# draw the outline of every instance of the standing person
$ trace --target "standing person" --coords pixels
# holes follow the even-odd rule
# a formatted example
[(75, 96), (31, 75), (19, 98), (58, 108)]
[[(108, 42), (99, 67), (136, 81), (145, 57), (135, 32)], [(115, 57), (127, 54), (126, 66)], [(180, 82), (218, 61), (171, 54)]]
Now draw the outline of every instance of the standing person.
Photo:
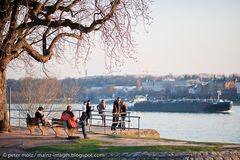
[(124, 131), (125, 129), (125, 122), (126, 114), (128, 113), (126, 113), (128, 109), (128, 107), (125, 101), (123, 101), (121, 107), (121, 125), (123, 126), (121, 126)]
[(91, 106), (92, 108), (91, 103), (89, 99), (86, 104), (86, 113), (87, 117), (86, 118), (86, 125), (88, 125), (88, 121), (91, 117), (91, 112), (93, 109), (92, 110)]
[(118, 126), (119, 116), (121, 112), (121, 101), (120, 97), (116, 97), (118, 98), (114, 101), (113, 106), (113, 112), (112, 110), (113, 116), (113, 122), (111, 128), (111, 130), (115, 131), (112, 133), (116, 134), (116, 131), (115, 133), (116, 129), (117, 124)]
[[(83, 102), (82, 111), (82, 116), (87, 117), (86, 110), (86, 106), (87, 102), (85, 101)], [(86, 119), (86, 118), (85, 117), (85, 119)]]
[(105, 127), (106, 121), (106, 119), (104, 113), (105, 115), (106, 103), (104, 99), (102, 99), (100, 103), (100, 104), (97, 105), (97, 108), (98, 112), (101, 116), (102, 120), (102, 123)]
[(82, 110), (82, 114), (79, 120), (80, 120), (79, 123), (80, 127), (82, 128), (82, 132), (85, 140), (86, 138), (87, 140), (87, 136), (85, 128), (86, 124), (86, 117), (87, 119), (86, 108), (87, 103), (85, 100), (83, 103)]
[(38, 118), (41, 122), (44, 127), (46, 121), (45, 120), (44, 115), (43, 111), (44, 113), (44, 109), (41, 105), (35, 113), (35, 118)]

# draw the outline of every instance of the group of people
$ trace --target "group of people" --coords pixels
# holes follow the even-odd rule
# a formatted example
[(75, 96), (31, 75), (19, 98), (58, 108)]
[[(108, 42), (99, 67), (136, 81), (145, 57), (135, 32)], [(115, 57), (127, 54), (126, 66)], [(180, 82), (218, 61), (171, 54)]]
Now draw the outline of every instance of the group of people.
[[(78, 117), (74, 115), (73, 111), (72, 110), (72, 106), (70, 105), (68, 105), (65, 111), (61, 114), (61, 118), (60, 119), (64, 121), (67, 121), (68, 128), (77, 128), (78, 126), (78, 122), (80, 127), (81, 125), (83, 135), (86, 140), (87, 136), (85, 128), (86, 122), (85, 124), (86, 120), (86, 117), (83, 112), (82, 116), (79, 119), (79, 123), (78, 121)], [(47, 120), (48, 119), (44, 117), (44, 109), (41, 105), (35, 113), (35, 118), (38, 118), (42, 124), (43, 125), (47, 125), (45, 124), (51, 123)]]
[(95, 108), (91, 106), (91, 104), (90, 100), (85, 101), (83, 102), (82, 111), (82, 116), (85, 120), (86, 121), (86, 125), (90, 124), (89, 123), (88, 120), (89, 120), (91, 115), (91, 111), (95, 110), (93, 109)]
[[(82, 114), (80, 118), (76, 117), (73, 112), (72, 110), (72, 106), (68, 105), (66, 109), (62, 114), (61, 116), (61, 120), (67, 121), (68, 127), (71, 128), (77, 128), (79, 123), (82, 128), (82, 130), (84, 138), (88, 138), (85, 130), (85, 126), (89, 124), (89, 120), (91, 115), (91, 111), (95, 110), (94, 109), (94, 108), (91, 104), (90, 100), (88, 100), (83, 102), (82, 110)], [(113, 104), (113, 111), (112, 109), (113, 118), (112, 122), (111, 129), (115, 133), (117, 126), (121, 127), (124, 131), (125, 127), (125, 120), (128, 107), (124, 101), (121, 101), (121, 97), (117, 97)], [(102, 119), (102, 122), (105, 127), (106, 123), (106, 118), (105, 114), (106, 110), (106, 102), (103, 98), (97, 106), (98, 113), (99, 113)], [(40, 122), (41, 120), (42, 125), (45, 125), (50, 122), (44, 117), (44, 109), (41, 105), (36, 112), (35, 114), (35, 118), (39, 118)]]
[[(121, 98), (119, 97), (117, 97), (113, 104), (113, 111), (112, 109), (113, 118), (111, 127), (111, 131), (112, 129), (113, 133), (115, 133), (117, 126), (124, 130), (125, 130), (125, 121), (127, 113), (128, 107), (125, 101), (121, 101)], [(100, 104), (97, 105), (98, 114), (99, 113), (102, 119), (104, 127), (106, 124), (106, 118), (105, 114), (106, 108), (106, 102), (103, 98), (100, 103)]]
[[(113, 122), (111, 128), (111, 129), (115, 135), (116, 127), (118, 126), (122, 128), (124, 131), (125, 129), (125, 119), (127, 114), (128, 106), (127, 106), (125, 101), (121, 101), (121, 98), (120, 97), (116, 97), (118, 98), (114, 101), (113, 106), (113, 111), (112, 109), (113, 117)], [(119, 123), (119, 119), (121, 116), (121, 120)]]

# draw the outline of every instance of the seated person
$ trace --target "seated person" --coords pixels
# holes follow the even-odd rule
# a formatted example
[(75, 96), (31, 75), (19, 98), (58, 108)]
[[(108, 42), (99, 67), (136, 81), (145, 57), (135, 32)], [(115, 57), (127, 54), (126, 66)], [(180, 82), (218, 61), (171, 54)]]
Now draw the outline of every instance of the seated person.
[(37, 118), (41, 121), (42, 125), (45, 125), (46, 119), (44, 118), (44, 114), (43, 113), (44, 109), (41, 105), (35, 113), (35, 118)]
[(68, 123), (68, 127), (71, 128), (77, 128), (77, 117), (75, 116), (74, 115), (72, 111), (72, 108), (69, 104), (67, 107), (67, 110), (64, 111), (61, 116), (61, 120), (67, 121)]

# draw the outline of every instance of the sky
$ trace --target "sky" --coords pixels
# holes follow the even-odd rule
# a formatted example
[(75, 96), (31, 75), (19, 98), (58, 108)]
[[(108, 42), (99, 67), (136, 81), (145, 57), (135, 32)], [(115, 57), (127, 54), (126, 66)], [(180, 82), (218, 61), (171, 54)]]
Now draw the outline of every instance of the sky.
[[(124, 66), (117, 71), (110, 73), (113, 75), (141, 75), (145, 74), (158, 75), (164, 75), (171, 74), (175, 75), (204, 73), (215, 74), (240, 74), (240, 0), (155, 0), (151, 6), (153, 22), (150, 26), (147, 26), (147, 32), (145, 32), (144, 27), (140, 25), (137, 28), (135, 37), (137, 45), (136, 47), (137, 51), (137, 61), (130, 59), (126, 59)], [(110, 75), (104, 64), (104, 52), (98, 49), (96, 52), (90, 55), (86, 65), (76, 69), (73, 62), (67, 62), (59, 64), (53, 62), (49, 62), (50, 67), (50, 76), (62, 79), (67, 77), (76, 78), (85, 76), (106, 75)], [(25, 70), (13, 70), (8, 67), (7, 78), (19, 79), (26, 76)], [(35, 76), (42, 75), (40, 69)]]

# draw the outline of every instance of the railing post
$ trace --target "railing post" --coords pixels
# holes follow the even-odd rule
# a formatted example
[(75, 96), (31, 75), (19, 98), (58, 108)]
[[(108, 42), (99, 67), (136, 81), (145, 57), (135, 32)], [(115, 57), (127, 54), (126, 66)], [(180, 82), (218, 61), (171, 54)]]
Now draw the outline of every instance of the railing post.
[(130, 112), (128, 112), (128, 131), (130, 128)]
[(10, 123), (11, 119), (11, 87), (9, 87), (9, 94), (8, 92), (9, 96), (8, 94), (9, 98), (9, 103), (8, 101), (9, 105), (9, 128), (11, 125), (11, 121)]
[(140, 132), (140, 117), (138, 117), (138, 137), (141, 135), (139, 134)]
[(20, 108), (19, 111), (19, 116), (18, 114), (19, 122), (19, 128), (20, 126)]
[(104, 129), (104, 134), (106, 134), (106, 127), (105, 129), (106, 125), (106, 121), (107, 121), (105, 113), (104, 112), (104, 117), (103, 117), (105, 120), (105, 124), (103, 121)]

